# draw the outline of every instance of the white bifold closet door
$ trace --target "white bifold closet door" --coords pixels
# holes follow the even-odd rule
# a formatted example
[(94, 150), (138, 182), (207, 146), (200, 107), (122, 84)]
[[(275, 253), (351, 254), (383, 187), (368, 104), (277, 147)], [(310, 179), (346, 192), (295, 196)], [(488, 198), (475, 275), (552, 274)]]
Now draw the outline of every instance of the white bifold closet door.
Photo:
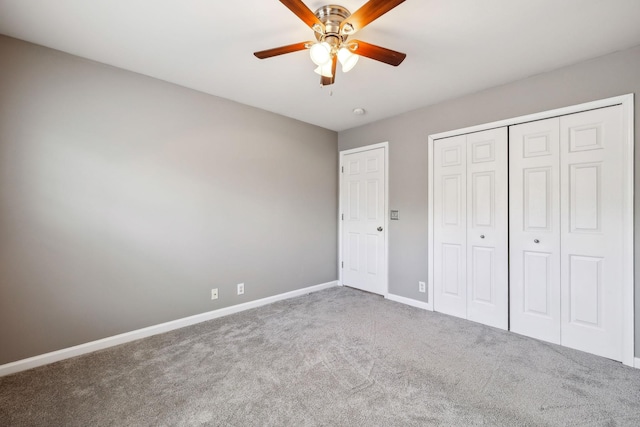
[(507, 128), (499, 128), (486, 131), (436, 140), (434, 149), (434, 310), (503, 329), (508, 328), (508, 249), (507, 218)]
[(509, 148), (510, 186), (509, 205), (510, 285), (510, 329), (515, 332), (554, 343), (560, 344), (560, 158), (559, 154), (560, 118), (554, 118), (509, 127)]
[(510, 289), (511, 330), (530, 336), (617, 360), (622, 360), (622, 291), (623, 205), (622, 194), (623, 180), (622, 107), (615, 106), (510, 127)]

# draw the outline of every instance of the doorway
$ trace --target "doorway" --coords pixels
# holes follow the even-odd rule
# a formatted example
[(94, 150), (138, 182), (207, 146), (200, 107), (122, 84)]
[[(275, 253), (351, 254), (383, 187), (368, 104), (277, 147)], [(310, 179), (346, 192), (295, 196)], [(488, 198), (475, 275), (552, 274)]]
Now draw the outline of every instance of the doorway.
[(388, 142), (366, 146), (340, 152), (339, 229), (339, 275), (341, 284), (347, 286), (385, 296), (388, 291)]

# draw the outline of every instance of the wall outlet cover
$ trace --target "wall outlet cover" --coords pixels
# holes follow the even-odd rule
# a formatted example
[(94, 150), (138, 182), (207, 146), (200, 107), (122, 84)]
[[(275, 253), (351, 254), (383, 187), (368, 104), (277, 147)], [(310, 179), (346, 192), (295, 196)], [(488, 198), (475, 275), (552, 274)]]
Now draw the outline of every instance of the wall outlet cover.
[(211, 299), (214, 300), (218, 299), (218, 288), (215, 288), (211, 290)]
[(424, 293), (426, 292), (426, 284), (425, 282), (419, 281), (419, 292)]
[(244, 294), (244, 283), (241, 283), (237, 285), (237, 295), (240, 295)]

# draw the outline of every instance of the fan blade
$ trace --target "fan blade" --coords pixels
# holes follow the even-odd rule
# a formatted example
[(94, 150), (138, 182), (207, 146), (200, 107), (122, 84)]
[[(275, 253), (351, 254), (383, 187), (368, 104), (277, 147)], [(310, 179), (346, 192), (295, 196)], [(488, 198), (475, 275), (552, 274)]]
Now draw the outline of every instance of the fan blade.
[(265, 50), (253, 53), (258, 59), (264, 59), (280, 55), (294, 52), (306, 49), (314, 42), (302, 42), (298, 43)]
[(318, 25), (321, 32), (324, 31), (324, 25), (304, 3), (300, 0), (279, 0), (283, 4), (302, 20), (304, 22), (313, 29), (314, 25)]
[(354, 29), (348, 33), (351, 34), (360, 30), (373, 21), (391, 10), (405, 1), (406, 0), (370, 0), (352, 14), (341, 25), (341, 31), (347, 23)]
[(334, 55), (332, 62), (332, 77), (326, 77), (322, 76), (321, 79), (321, 84), (322, 86), (326, 86), (331, 85), (335, 83), (336, 72), (337, 68), (337, 56)]
[(349, 45), (357, 44), (357, 47), (351, 51), (355, 54), (386, 63), (393, 66), (397, 66), (401, 64), (406, 57), (406, 54), (371, 44), (357, 40), (349, 42)]

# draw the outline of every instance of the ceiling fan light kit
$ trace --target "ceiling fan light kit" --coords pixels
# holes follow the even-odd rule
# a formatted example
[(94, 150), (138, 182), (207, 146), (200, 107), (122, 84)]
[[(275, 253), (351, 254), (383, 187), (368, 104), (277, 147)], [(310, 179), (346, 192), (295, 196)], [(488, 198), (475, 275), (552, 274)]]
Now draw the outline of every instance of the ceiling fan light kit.
[(329, 77), (329, 78), (333, 77), (332, 65), (332, 61), (328, 61), (328, 62), (324, 64), (317, 67), (314, 71), (318, 74), (324, 77)]
[(309, 50), (311, 59), (316, 65), (321, 66), (331, 62), (331, 51), (332, 49), (328, 42), (320, 42), (312, 45)]
[(326, 5), (321, 7), (314, 13), (300, 0), (279, 0), (315, 32), (316, 42), (304, 42), (253, 53), (260, 59), (264, 59), (288, 53), (309, 49), (311, 60), (317, 67), (314, 71), (321, 76), (321, 85), (332, 85), (335, 81), (335, 74), (337, 62), (341, 64), (343, 72), (347, 72), (354, 68), (360, 56), (364, 56), (390, 65), (397, 66), (406, 58), (405, 54), (357, 40), (347, 42), (348, 37), (403, 2), (405, 0), (370, 0), (359, 9), (352, 14), (345, 7), (337, 5)]
[(338, 61), (341, 63), (343, 72), (347, 72), (351, 70), (356, 64), (358, 62), (359, 56), (350, 52), (349, 48), (343, 47), (338, 50)]

